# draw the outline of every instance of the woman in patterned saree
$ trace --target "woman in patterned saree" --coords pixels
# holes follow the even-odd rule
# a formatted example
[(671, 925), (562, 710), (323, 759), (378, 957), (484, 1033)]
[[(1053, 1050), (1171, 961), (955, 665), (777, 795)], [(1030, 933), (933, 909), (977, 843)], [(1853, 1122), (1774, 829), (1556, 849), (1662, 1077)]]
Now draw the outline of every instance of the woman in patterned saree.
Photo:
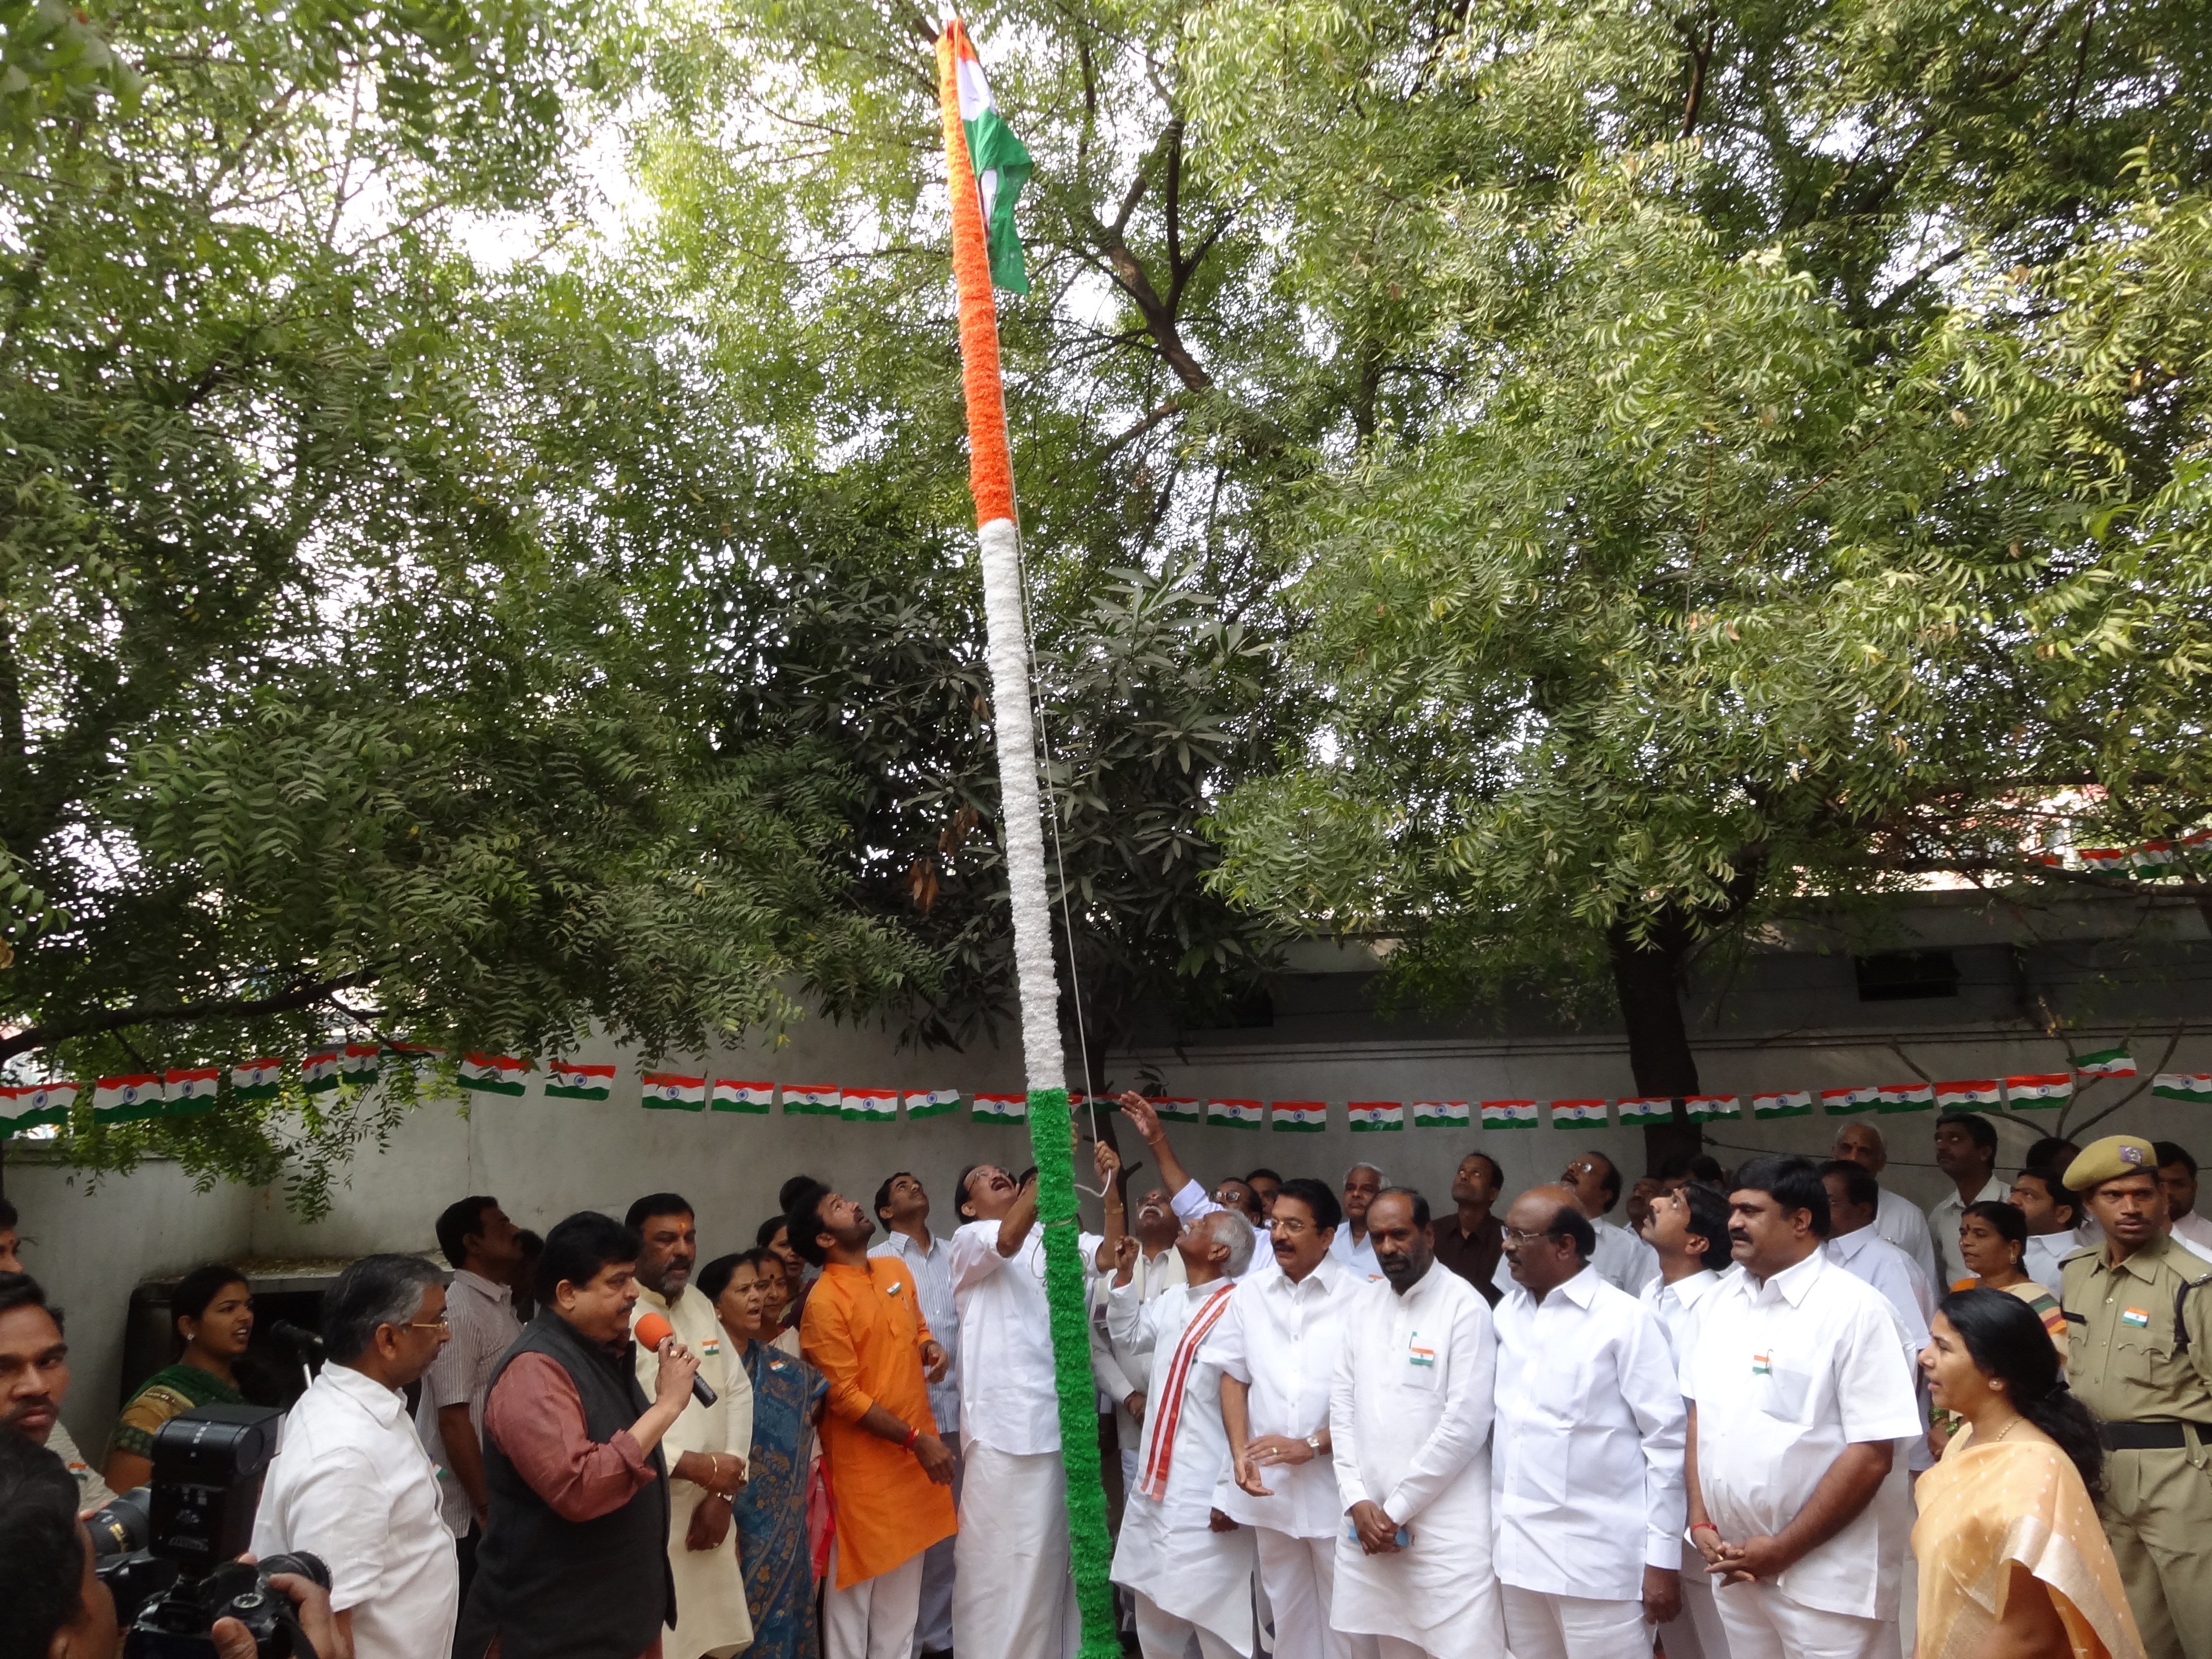
[(107, 1484), (118, 1493), (143, 1484), (151, 1477), (153, 1437), (162, 1424), (186, 1411), (203, 1405), (246, 1403), (234, 1368), (250, 1344), (254, 1322), (251, 1291), (241, 1272), (227, 1263), (209, 1263), (188, 1273), (173, 1291), (170, 1306), (173, 1328), (184, 1344), (179, 1360), (148, 1377), (124, 1407), (111, 1437), (103, 1473)]
[(1952, 1292), (1940, 1305), (1921, 1359), (1933, 1403), (1963, 1418), (1966, 1425), (1916, 1488), (1919, 1515), (1911, 1541), (1918, 1562), (1917, 1659), (1968, 1659), (1998, 1652), (2022, 1659), (2143, 1659), (2144, 1650), (2094, 1504), (2104, 1471), (2096, 1419), (2069, 1393), (2042, 1322), (2027, 1303), (2001, 1290), (1974, 1288)]
[(753, 1391), (753, 1439), (745, 1485), (732, 1502), (748, 1604), (756, 1635), (745, 1659), (819, 1659), (807, 1522), (807, 1487), (813, 1426), (827, 1385), (815, 1369), (762, 1340), (770, 1300), (781, 1289), (767, 1251), (757, 1249), (715, 1260), (699, 1273), (698, 1287), (713, 1300), (750, 1379)]

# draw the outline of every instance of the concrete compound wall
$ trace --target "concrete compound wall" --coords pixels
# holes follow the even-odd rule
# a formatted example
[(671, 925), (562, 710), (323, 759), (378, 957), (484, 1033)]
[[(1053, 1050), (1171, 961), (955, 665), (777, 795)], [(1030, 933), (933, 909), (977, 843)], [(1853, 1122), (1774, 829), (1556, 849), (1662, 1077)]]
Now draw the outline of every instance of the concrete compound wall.
[[(541, 1231), (579, 1207), (619, 1212), (644, 1192), (674, 1188), (696, 1205), (706, 1254), (746, 1247), (786, 1177), (801, 1170), (864, 1198), (892, 1170), (915, 1170), (937, 1200), (939, 1224), (950, 1222), (949, 1192), (962, 1165), (988, 1159), (1018, 1170), (1029, 1161), (1025, 1137), (957, 1115), (917, 1124), (848, 1125), (833, 1119), (644, 1111), (635, 1106), (635, 1061), (610, 1048), (592, 1058), (620, 1065), (614, 1100), (604, 1104), (493, 1097), (428, 1102), (402, 1122), (388, 1149), (360, 1155), (326, 1219), (301, 1224), (271, 1192), (222, 1187), (198, 1194), (173, 1164), (152, 1161), (129, 1176), (94, 1181), (13, 1144), (7, 1191), (23, 1212), (27, 1263), (69, 1310), (75, 1377), (66, 1420), (95, 1458), (118, 1401), (125, 1305), (132, 1285), (214, 1258), (343, 1259), (376, 1249), (434, 1249), (433, 1220), (446, 1203), (473, 1190), (495, 1194), (520, 1224)], [(1370, 1158), (1443, 1207), (1456, 1162), (1476, 1146), (1500, 1158), (1511, 1190), (1553, 1176), (1579, 1149), (1601, 1148), (1633, 1177), (1644, 1165), (1640, 1130), (1348, 1132), (1345, 1101), (1620, 1096), (1633, 1091), (1624, 1053), (1610, 1038), (1300, 1043), (1293, 1029), (1194, 1048), (1116, 1054), (1107, 1068), (1115, 1085), (1155, 1081), (1170, 1094), (1327, 1099), (1332, 1121), (1325, 1133), (1292, 1134), (1175, 1125), (1182, 1161), (1206, 1182), (1260, 1165), (1336, 1181), (1353, 1158)], [(1740, 1093), (2061, 1069), (2065, 1060), (2056, 1043), (1981, 1029), (1701, 1042), (1699, 1060), (1708, 1091)], [(778, 1048), (738, 1050), (707, 1062), (709, 1075), (897, 1088), (1019, 1089), (1018, 1058), (987, 1048), (968, 1054), (901, 1053), (885, 1031), (805, 1022)], [(1945, 1189), (1929, 1153), (1933, 1115), (1871, 1117), (1893, 1147), (1889, 1183), (1925, 1206)], [(1838, 1124), (1814, 1119), (1712, 1126), (1707, 1139), (1724, 1164), (1763, 1150), (1823, 1151)], [(2094, 1133), (2132, 1132), (2178, 1139), (2212, 1159), (2212, 1117), (2144, 1092)], [(1996, 1115), (2008, 1174), (2030, 1141), (2057, 1127), (2057, 1112)], [(2070, 1127), (2148, 1077), (2096, 1085), (2066, 1116)], [(2212, 1036), (2187, 1037), (2167, 1060), (2168, 1069), (2212, 1070)], [(2146, 1074), (2165, 1048), (2138, 1046)], [(2077, 1048), (2100, 1047), (2095, 1033), (2079, 1033)]]

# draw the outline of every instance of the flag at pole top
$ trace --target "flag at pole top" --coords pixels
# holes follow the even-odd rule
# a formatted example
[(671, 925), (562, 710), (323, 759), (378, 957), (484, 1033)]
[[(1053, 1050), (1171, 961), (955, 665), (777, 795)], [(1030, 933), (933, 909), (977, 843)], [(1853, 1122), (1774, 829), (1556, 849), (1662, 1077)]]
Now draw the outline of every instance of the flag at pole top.
[(1014, 205), (1033, 170), (1032, 158), (998, 112), (980, 59), (963, 22), (956, 16), (946, 20), (944, 37), (951, 54), (957, 81), (959, 119), (964, 132), (986, 231), (988, 266), (993, 286), (1021, 295), (1030, 291), (1014, 216)]

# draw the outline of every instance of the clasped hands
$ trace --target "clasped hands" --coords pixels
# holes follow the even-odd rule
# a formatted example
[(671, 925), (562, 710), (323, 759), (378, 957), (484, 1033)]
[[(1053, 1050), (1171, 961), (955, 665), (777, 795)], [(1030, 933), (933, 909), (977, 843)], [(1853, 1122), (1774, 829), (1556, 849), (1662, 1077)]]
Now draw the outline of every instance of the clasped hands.
[(1773, 1579), (1795, 1559), (1776, 1537), (1758, 1535), (1734, 1544), (1727, 1540), (1711, 1522), (1703, 1522), (1692, 1528), (1692, 1539), (1706, 1564), (1706, 1571), (1723, 1584), (1738, 1584)]
[(1317, 1454), (1307, 1441), (1290, 1436), (1269, 1434), (1254, 1437), (1232, 1458), (1232, 1469), (1237, 1486), (1251, 1496), (1265, 1498), (1274, 1495), (1263, 1483), (1259, 1469), (1269, 1466), (1295, 1467), (1310, 1462)]

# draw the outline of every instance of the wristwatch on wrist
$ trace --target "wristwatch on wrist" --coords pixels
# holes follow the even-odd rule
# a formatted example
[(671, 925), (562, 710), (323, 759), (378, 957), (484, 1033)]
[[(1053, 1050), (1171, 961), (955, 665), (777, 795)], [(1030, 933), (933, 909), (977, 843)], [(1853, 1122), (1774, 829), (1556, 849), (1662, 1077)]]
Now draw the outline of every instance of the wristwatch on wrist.
[(1317, 1455), (1322, 1453), (1321, 1435), (1317, 1430), (1305, 1437), (1304, 1443), (1312, 1452)]

